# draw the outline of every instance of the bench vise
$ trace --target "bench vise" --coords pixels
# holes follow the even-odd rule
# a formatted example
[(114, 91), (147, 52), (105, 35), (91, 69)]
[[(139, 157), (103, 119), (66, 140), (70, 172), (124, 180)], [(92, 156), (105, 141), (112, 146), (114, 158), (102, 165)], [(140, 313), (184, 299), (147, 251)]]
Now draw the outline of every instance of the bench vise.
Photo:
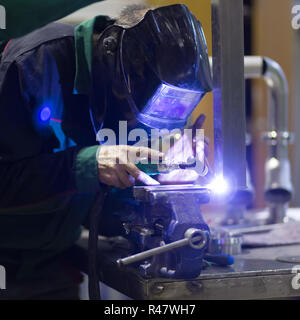
[(130, 221), (124, 222), (123, 225), (126, 231), (126, 236), (131, 242), (134, 248), (132, 256), (126, 257), (118, 260), (117, 262), (120, 267), (130, 264), (134, 264), (140, 271), (143, 277), (193, 278), (198, 277), (201, 272), (203, 257), (208, 246), (210, 237), (209, 228), (203, 219), (202, 214), (200, 209), (201, 205), (208, 203), (210, 199), (210, 190), (193, 185), (181, 185), (161, 186), (152, 186), (134, 187), (133, 192), (133, 196), (138, 205), (135, 208), (130, 215)]

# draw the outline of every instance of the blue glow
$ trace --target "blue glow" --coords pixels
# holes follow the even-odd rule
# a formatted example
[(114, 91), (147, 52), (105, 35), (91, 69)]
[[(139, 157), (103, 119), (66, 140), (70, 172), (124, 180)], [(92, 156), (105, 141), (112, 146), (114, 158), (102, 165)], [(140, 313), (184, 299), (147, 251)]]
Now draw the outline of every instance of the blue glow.
[(214, 179), (207, 187), (212, 190), (212, 192), (218, 195), (225, 195), (229, 193), (230, 191), (229, 183), (221, 176), (218, 176), (214, 178)]
[(165, 84), (161, 84), (161, 85), (157, 90), (155, 94), (144, 110), (143, 113), (147, 114), (153, 117), (166, 119), (171, 120), (182, 120), (186, 119), (199, 103), (203, 95), (203, 92), (199, 92), (186, 89), (180, 88)]
[(40, 112), (39, 117), (42, 122), (46, 122), (50, 120), (51, 114), (51, 109), (48, 107), (43, 107)]

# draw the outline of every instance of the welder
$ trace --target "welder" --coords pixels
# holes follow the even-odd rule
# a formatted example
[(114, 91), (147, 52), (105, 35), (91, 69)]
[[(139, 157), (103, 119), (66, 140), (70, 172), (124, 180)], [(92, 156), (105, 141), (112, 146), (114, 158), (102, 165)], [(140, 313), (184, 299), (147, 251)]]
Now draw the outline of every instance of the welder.
[[(79, 238), (82, 226), (85, 222), (95, 193), (105, 186), (128, 188), (141, 178), (141, 172), (134, 163), (127, 161), (131, 154), (157, 159), (162, 156), (161, 152), (147, 148), (123, 145), (99, 145), (96, 139), (97, 132), (103, 127), (118, 131), (119, 121), (127, 121), (131, 128), (183, 128), (192, 112), (206, 93), (212, 89), (206, 44), (201, 25), (183, 4), (164, 7), (150, 9), (144, 6), (131, 6), (124, 10), (119, 19), (114, 20), (106, 16), (99, 16), (78, 26), (59, 24), (50, 24), (23, 37), (10, 40), (3, 50), (0, 67), (0, 265), (6, 266), (12, 290), (5, 294), (27, 298), (58, 298), (61, 291), (64, 299), (69, 289), (69, 298), (74, 298), (74, 289), (81, 278), (64, 259), (66, 253)], [(115, 158), (117, 152), (122, 163), (110, 161)], [(201, 117), (195, 126), (204, 121)]]

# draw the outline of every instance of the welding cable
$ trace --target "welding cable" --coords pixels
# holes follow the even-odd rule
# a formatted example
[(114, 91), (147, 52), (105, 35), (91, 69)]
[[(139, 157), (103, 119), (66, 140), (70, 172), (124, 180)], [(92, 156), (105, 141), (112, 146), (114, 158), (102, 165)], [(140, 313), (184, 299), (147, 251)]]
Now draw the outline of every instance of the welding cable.
[(90, 300), (101, 300), (100, 286), (100, 282), (98, 274), (99, 266), (97, 257), (98, 255), (98, 240), (99, 222), (99, 218), (103, 209), (105, 199), (108, 192), (108, 188), (102, 186), (102, 190), (97, 193), (96, 195), (89, 214), (89, 229), (88, 252), (88, 260), (89, 264), (88, 269), (88, 275), (89, 279), (88, 284), (89, 296)]
[[(102, 185), (101, 190), (96, 194), (92, 205), (89, 214), (89, 228), (88, 251), (88, 282), (89, 300), (101, 300), (100, 284), (98, 272), (99, 268), (98, 259), (98, 243), (99, 223), (99, 219), (104, 206), (104, 202), (109, 190), (108, 186)], [(102, 121), (98, 132), (97, 131), (95, 123), (92, 108), (96, 105), (95, 100), (95, 96), (90, 93), (89, 96), (89, 101), (90, 105), (89, 112), (90, 116), (91, 124), (94, 130), (96, 137), (99, 131), (103, 128), (104, 121)], [(95, 88), (94, 78), (92, 78), (92, 83), (91, 87)], [(107, 110), (107, 99), (105, 99), (105, 110)], [(99, 141), (99, 145), (101, 145), (101, 141)]]

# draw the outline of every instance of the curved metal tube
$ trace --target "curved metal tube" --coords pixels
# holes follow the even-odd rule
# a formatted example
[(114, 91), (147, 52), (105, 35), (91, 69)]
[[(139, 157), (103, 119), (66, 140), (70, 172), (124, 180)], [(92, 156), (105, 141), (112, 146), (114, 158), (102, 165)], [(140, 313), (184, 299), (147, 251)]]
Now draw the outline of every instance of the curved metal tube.
[[(268, 157), (265, 164), (265, 198), (270, 209), (271, 223), (283, 222), (285, 219), (286, 209), (288, 204), (292, 197), (293, 189), (292, 183), (290, 162), (288, 156), (288, 146), (291, 141), (292, 136), (288, 128), (288, 83), (284, 72), (279, 64), (270, 58), (258, 56), (246, 56), (244, 61), (245, 69), (245, 79), (263, 78), (268, 88), (269, 95), (268, 100), (268, 129), (262, 136), (269, 146), (268, 153)], [(209, 61), (212, 65), (212, 60)]]
[[(270, 58), (262, 57), (245, 57), (245, 78), (259, 78), (263, 77), (268, 88), (268, 131), (262, 136), (269, 146), (268, 157), (265, 164), (265, 198), (269, 205), (271, 216), (271, 223), (283, 222), (285, 219), (285, 215), (288, 202), (291, 200), (293, 190), (291, 174), (290, 162), (288, 156), (288, 148), (291, 138), (288, 126), (288, 83), (284, 72), (279, 64)], [(259, 70), (262, 71), (259, 77)]]
[(269, 105), (268, 103), (269, 111), (269, 130), (284, 134), (284, 138), (288, 132), (288, 85), (286, 77), (280, 65), (276, 62), (268, 58), (264, 58), (264, 72), (263, 76), (269, 89)]

